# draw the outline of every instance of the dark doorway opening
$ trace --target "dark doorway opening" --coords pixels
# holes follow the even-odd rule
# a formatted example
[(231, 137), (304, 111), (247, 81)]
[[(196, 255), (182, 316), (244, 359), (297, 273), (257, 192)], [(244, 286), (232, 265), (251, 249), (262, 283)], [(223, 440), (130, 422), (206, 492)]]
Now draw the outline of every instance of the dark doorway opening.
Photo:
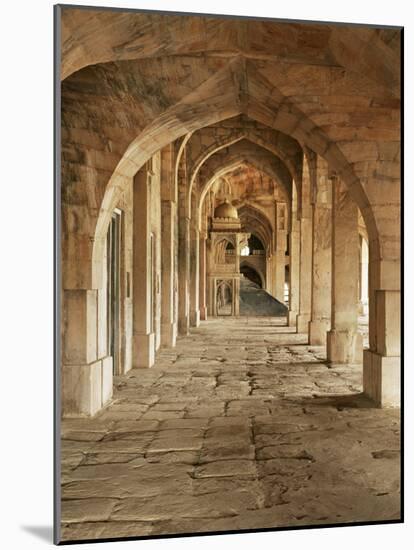
[(258, 285), (259, 289), (263, 287), (261, 278), (260, 276), (255, 269), (247, 265), (242, 265), (240, 268), (240, 272), (248, 279), (252, 282)]
[(119, 351), (120, 343), (120, 239), (121, 233), (120, 228), (121, 216), (120, 212), (114, 212), (108, 229), (107, 242), (107, 272), (108, 276), (107, 287), (107, 317), (108, 353), (113, 359), (113, 373), (117, 375), (120, 371), (120, 355)]
[(223, 281), (218, 284), (216, 298), (217, 316), (231, 316), (233, 312), (232, 301), (233, 303), (233, 295), (232, 288), (230, 284), (224, 281)]

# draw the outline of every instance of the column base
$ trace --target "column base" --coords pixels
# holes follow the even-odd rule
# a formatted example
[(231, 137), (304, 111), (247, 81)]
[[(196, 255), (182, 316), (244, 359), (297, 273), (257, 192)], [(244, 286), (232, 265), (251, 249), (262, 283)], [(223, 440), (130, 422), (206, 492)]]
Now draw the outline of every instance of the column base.
[(288, 312), (287, 319), (287, 323), (289, 327), (297, 326), (297, 320), (298, 312), (294, 310), (289, 310)]
[(331, 324), (329, 319), (320, 319), (314, 320), (309, 322), (309, 344), (316, 346), (325, 346), (327, 341), (327, 333), (330, 329)]
[(308, 333), (310, 318), (310, 314), (298, 314), (297, 317), (297, 332), (300, 333)]
[(153, 366), (155, 361), (155, 333), (150, 333), (148, 334), (134, 334), (134, 352), (133, 364), (134, 368), (148, 368)]
[(205, 321), (209, 318), (208, 317), (207, 307), (200, 307), (200, 320)]
[(109, 356), (92, 363), (84, 365), (63, 365), (62, 369), (61, 392), (62, 417), (79, 417), (92, 416), (96, 413), (111, 400), (113, 388), (113, 358)]
[(178, 332), (180, 335), (181, 336), (185, 336), (189, 335), (189, 318), (187, 317), (184, 318), (186, 319), (182, 319), (178, 321)]
[(102, 359), (102, 407), (106, 405), (112, 398), (113, 392), (113, 359), (111, 355)]
[(192, 311), (190, 315), (190, 325), (193, 327), (198, 327), (200, 324), (200, 310), (195, 310), (197, 311)]
[(177, 323), (163, 323), (161, 326), (161, 345), (167, 347), (175, 347), (176, 343), (177, 335)]
[(327, 334), (327, 361), (335, 363), (358, 363), (362, 362), (362, 352), (363, 346), (361, 334), (355, 331), (350, 331), (346, 330), (342, 331), (336, 330), (330, 330)]
[(396, 356), (383, 356), (366, 348), (363, 353), (363, 392), (379, 407), (400, 407), (400, 384), (401, 368), (400, 357)]

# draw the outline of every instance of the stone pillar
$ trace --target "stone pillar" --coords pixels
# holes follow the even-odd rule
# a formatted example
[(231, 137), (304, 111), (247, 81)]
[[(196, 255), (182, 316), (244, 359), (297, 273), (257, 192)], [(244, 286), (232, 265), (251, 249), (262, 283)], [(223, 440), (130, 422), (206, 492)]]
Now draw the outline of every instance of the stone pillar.
[(178, 280), (179, 297), (178, 320), (178, 330), (181, 335), (189, 335), (189, 282), (190, 278), (189, 261), (190, 237), (190, 221), (188, 217), (184, 215), (180, 215), (179, 224), (179, 238), (178, 261)]
[(300, 282), (299, 311), (297, 318), (297, 332), (299, 333), (308, 332), (310, 318), (311, 316), (311, 281), (312, 259), (312, 223), (310, 218), (302, 217), (300, 221)]
[(290, 222), (289, 245), (289, 301), (288, 326), (296, 326), (299, 307), (299, 285), (300, 263), (300, 224), (297, 215), (297, 195), (295, 186), (293, 183), (292, 190), (292, 205)]
[(304, 164), (301, 194), (301, 202), (299, 212), (300, 216), (300, 276), (299, 313), (297, 317), (297, 332), (300, 333), (308, 332), (311, 315), (311, 289), (312, 279), (311, 275), (312, 269), (312, 215), (310, 201), (310, 174), (309, 170), (308, 155), (304, 156)]
[(211, 237), (206, 240), (206, 270), (207, 274), (206, 283), (206, 299), (210, 316), (217, 316), (216, 307), (215, 289), (214, 278), (211, 274), (214, 263), (213, 258), (212, 242)]
[(233, 315), (235, 316), (239, 316), (240, 312), (240, 279), (236, 277), (233, 281), (233, 294), (232, 298), (233, 302)]
[(100, 358), (98, 351), (97, 315), (98, 299), (98, 290), (84, 289), (64, 289), (62, 299), (63, 322), (62, 353), (62, 380), (61, 385), (62, 415), (66, 417), (75, 416), (91, 416), (100, 410), (112, 397), (112, 357), (108, 356)]
[[(371, 173), (371, 177), (367, 178), (366, 186), (370, 200), (366, 206), (361, 208), (369, 238), (368, 292), (369, 298), (369, 349), (363, 349), (363, 392), (379, 406), (400, 406), (401, 348), (401, 270), (401, 191), (399, 178), (400, 172), (399, 155), (396, 154), (394, 163), (388, 163), (392, 169), (385, 174), (382, 170), (384, 164), (380, 154), (378, 163), (366, 162), (367, 174)], [(375, 220), (377, 232), (372, 230), (372, 220)], [(397, 153), (400, 147), (397, 143), (395, 149)]]
[(331, 298), (332, 228), (332, 198), (331, 185), (328, 179), (328, 166), (324, 160), (318, 156), (316, 166), (314, 186), (312, 197), (312, 288), (311, 311), (311, 320), (309, 324), (309, 345), (326, 345), (327, 333), (331, 327)]
[(175, 245), (174, 234), (174, 229), (176, 221), (176, 203), (172, 201), (163, 200), (161, 204), (161, 233), (162, 237), (161, 242), (162, 251), (161, 262), (161, 291), (162, 295), (161, 302), (161, 342), (163, 346), (175, 346), (177, 334), (177, 324), (174, 318), (174, 252)]
[(265, 250), (265, 269), (266, 267), (265, 274), (265, 290), (271, 294), (272, 296), (276, 297), (276, 283), (275, 279), (276, 267), (276, 262), (274, 254), (269, 254)]
[(198, 327), (200, 323), (199, 294), (199, 269), (200, 265), (199, 250), (200, 238), (198, 229), (194, 227), (196, 220), (193, 220), (191, 229), (190, 252), (190, 325), (194, 327)]
[(286, 232), (279, 241), (279, 234), (278, 237), (278, 242), (285, 240), (285, 249), (281, 248), (277, 251), (274, 257), (275, 273), (276, 277), (275, 286), (275, 296), (277, 300), (284, 304), (285, 275), (286, 243)]
[(207, 284), (207, 273), (206, 240), (206, 236), (203, 232), (200, 236), (199, 249), (199, 294), (200, 318), (202, 320), (207, 320), (207, 294), (206, 290)]
[(332, 181), (332, 298), (331, 330), (328, 334), (327, 341), (327, 357), (328, 361), (340, 363), (350, 363), (362, 361), (362, 335), (358, 333), (358, 285), (359, 257), (358, 210), (356, 205), (350, 198), (346, 187), (336, 176)]
[(369, 349), (364, 349), (363, 356), (363, 392), (379, 406), (386, 407), (400, 407), (401, 371), (401, 326), (400, 259), (399, 261), (400, 243), (398, 238), (399, 232), (399, 216), (394, 214), (393, 220), (394, 224), (389, 223), (389, 233), (393, 236), (391, 241), (389, 237), (389, 258), (379, 258), (374, 246), (369, 245)]
[(92, 416), (111, 400), (113, 389), (113, 357), (108, 355), (107, 294), (107, 238), (101, 238), (93, 243), (100, 249), (96, 257), (100, 260), (92, 279), (73, 276), (81, 266), (91, 275), (91, 269), (84, 259), (82, 255), (62, 266), (62, 340), (61, 401), (61, 412), (63, 417), (77, 417)]
[(400, 356), (401, 352), (400, 343), (401, 299), (400, 290), (375, 290), (375, 299), (376, 349), (365, 349), (363, 355), (363, 383), (364, 393), (378, 405), (383, 407), (400, 405)]
[(362, 315), (368, 315), (368, 272), (369, 258), (368, 243), (364, 238), (360, 237), (360, 284), (359, 286), (360, 290), (360, 294), (359, 313)]
[(282, 202), (275, 202), (275, 210), (276, 214), (275, 225), (275, 253), (274, 257), (275, 275), (275, 298), (284, 304), (285, 272), (286, 249), (287, 243), (287, 212), (286, 203)]
[(136, 175), (134, 179), (133, 198), (133, 315), (133, 367), (138, 368), (150, 367), (154, 364), (155, 358), (154, 334), (152, 330), (152, 278), (150, 228), (150, 202), (149, 197), (150, 177), (146, 169), (142, 168)]
[(176, 190), (174, 174), (174, 161), (173, 146), (169, 145), (161, 151), (161, 344), (164, 346), (175, 346), (177, 334), (177, 323), (175, 317), (174, 297), (175, 292), (176, 246), (177, 202)]

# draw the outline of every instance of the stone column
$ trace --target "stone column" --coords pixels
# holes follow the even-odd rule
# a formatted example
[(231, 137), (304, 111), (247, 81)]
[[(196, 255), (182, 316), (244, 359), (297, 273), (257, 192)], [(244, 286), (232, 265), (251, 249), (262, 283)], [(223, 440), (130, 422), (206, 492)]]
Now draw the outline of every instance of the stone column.
[[(86, 266), (82, 255), (64, 265), (62, 271), (66, 276), (62, 278), (62, 343), (61, 400), (61, 412), (63, 417), (75, 417), (92, 416), (111, 400), (113, 388), (113, 357), (108, 355), (107, 318), (107, 240), (103, 237), (100, 242), (95, 241), (94, 245), (99, 245), (100, 265), (96, 268), (94, 280), (71, 277), (73, 271)], [(85, 272), (91, 273), (89, 264)]]
[(296, 326), (297, 322), (297, 317), (299, 309), (299, 285), (300, 263), (300, 224), (297, 215), (297, 197), (295, 184), (292, 185), (292, 205), (290, 222), (289, 245), (289, 300), (288, 323), (289, 326)]
[(189, 335), (189, 282), (190, 278), (189, 261), (190, 237), (190, 219), (184, 214), (180, 215), (179, 224), (179, 238), (178, 261), (178, 280), (179, 299), (178, 316), (178, 330), (181, 335)]
[(360, 294), (359, 313), (362, 315), (368, 315), (368, 276), (369, 256), (368, 243), (364, 238), (360, 237)]
[(264, 283), (265, 283), (263, 289), (273, 296), (275, 296), (276, 288), (276, 283), (274, 280), (274, 273), (276, 270), (273, 253), (269, 252), (269, 250), (273, 251), (275, 246), (272, 242), (268, 247), (265, 248), (264, 255), (264, 266), (263, 275), (265, 280)]
[(312, 200), (312, 284), (311, 319), (309, 326), (309, 345), (326, 345), (327, 333), (331, 327), (331, 299), (332, 227), (332, 199), (331, 184), (328, 178), (328, 170), (327, 163), (318, 156)]
[(62, 301), (63, 321), (62, 360), (63, 364), (61, 388), (62, 396), (62, 416), (88, 416), (93, 415), (101, 409), (103, 405), (109, 401), (112, 395), (112, 356), (99, 358), (97, 346), (97, 290), (83, 289), (67, 289), (63, 291)]
[(332, 329), (328, 332), (327, 343), (327, 361), (342, 363), (351, 363), (361, 361), (362, 357), (362, 335), (358, 333), (358, 285), (359, 257), (358, 210), (356, 205), (350, 198), (346, 187), (336, 176), (332, 181), (332, 306), (331, 323)]
[(142, 168), (136, 175), (134, 179), (133, 200), (133, 317), (133, 367), (138, 368), (152, 367), (155, 359), (154, 334), (152, 330), (152, 283), (150, 228), (150, 202), (149, 197), (150, 177), (146, 169)]
[(308, 332), (310, 318), (311, 316), (311, 280), (312, 258), (312, 223), (310, 218), (306, 217), (302, 217), (300, 221), (300, 280), (299, 313), (297, 317), (297, 329), (298, 333)]
[(199, 231), (195, 226), (196, 220), (193, 220), (191, 229), (190, 252), (190, 325), (194, 327), (198, 327), (200, 323), (199, 294), (199, 268), (200, 266), (199, 249), (200, 240)]
[(233, 297), (232, 295), (233, 303), (233, 312), (234, 316), (239, 316), (240, 312), (240, 279), (236, 277), (233, 281)]
[[(401, 208), (400, 171), (399, 154), (400, 146), (397, 142), (393, 145), (395, 161), (389, 163), (389, 147), (379, 143), (378, 148), (381, 152), (377, 163), (370, 161), (361, 166), (364, 174), (369, 174), (365, 186), (369, 203), (360, 208), (368, 232), (369, 244), (368, 285), (369, 307), (369, 349), (363, 349), (363, 392), (379, 406), (400, 407), (401, 345), (400, 339), (401, 309)], [(382, 170), (387, 159), (387, 171)], [(373, 231), (372, 221), (375, 221), (376, 231)]]
[[(274, 258), (274, 262), (276, 274), (275, 289), (275, 296), (277, 300), (284, 304), (285, 274), (285, 267), (286, 251), (282, 248), (277, 251)], [(281, 240), (284, 238), (285, 244), (286, 242), (286, 232)], [(279, 237), (278, 235), (278, 243), (279, 241)], [(286, 243), (284, 247), (286, 248)]]
[(287, 210), (285, 202), (275, 202), (275, 210), (276, 214), (275, 225), (276, 229), (275, 232), (275, 253), (274, 257), (275, 275), (275, 298), (284, 304), (285, 272), (286, 249), (287, 241)]
[(200, 261), (199, 268), (199, 295), (200, 317), (201, 320), (207, 320), (207, 294), (206, 290), (207, 284), (207, 272), (206, 241), (206, 237), (205, 233), (200, 233), (199, 252), (199, 257)]
[(162, 237), (161, 242), (162, 251), (161, 262), (161, 291), (162, 295), (161, 302), (161, 342), (163, 346), (175, 346), (177, 334), (177, 324), (174, 318), (174, 252), (175, 245), (174, 230), (176, 219), (176, 203), (172, 201), (163, 200), (161, 204), (161, 212), (162, 216), (161, 223), (161, 233)]
[(312, 266), (312, 215), (310, 201), (310, 177), (309, 166), (307, 156), (304, 156), (304, 163), (300, 210), (300, 276), (299, 313), (297, 317), (297, 332), (300, 333), (308, 332), (311, 315), (311, 286), (312, 282), (311, 278)]
[(206, 297), (208, 306), (209, 316), (217, 316), (216, 308), (215, 287), (214, 277), (211, 275), (212, 271), (212, 267), (214, 263), (213, 258), (213, 250), (212, 241), (209, 237), (206, 242), (206, 263), (207, 267), (206, 269), (207, 273), (206, 288)]
[(175, 346), (177, 334), (177, 323), (174, 315), (175, 271), (176, 242), (177, 206), (177, 200), (174, 173), (174, 161), (173, 146), (169, 145), (161, 151), (161, 344), (164, 346)]
[(275, 297), (276, 291), (276, 283), (274, 280), (274, 273), (276, 270), (273, 253), (269, 253), (265, 249), (265, 290)]
[(400, 341), (401, 303), (400, 290), (375, 290), (375, 316), (376, 350), (370, 343), (370, 349), (365, 349), (363, 353), (363, 383), (364, 393), (380, 406), (400, 406), (400, 365), (401, 345)]
[(374, 245), (369, 244), (369, 349), (363, 349), (363, 392), (379, 406), (386, 407), (400, 407), (401, 371), (401, 316), (400, 267), (400, 243), (399, 236), (400, 226), (399, 207), (390, 212), (391, 207), (387, 204), (377, 209), (386, 211), (388, 235), (383, 236), (384, 241), (388, 239), (388, 257), (379, 258)]

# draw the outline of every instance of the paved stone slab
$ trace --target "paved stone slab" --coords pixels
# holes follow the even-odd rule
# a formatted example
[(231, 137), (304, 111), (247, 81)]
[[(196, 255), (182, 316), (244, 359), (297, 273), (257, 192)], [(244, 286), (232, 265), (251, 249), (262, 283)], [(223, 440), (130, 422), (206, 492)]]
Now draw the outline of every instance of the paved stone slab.
[(62, 523), (101, 521), (108, 520), (117, 502), (117, 499), (111, 499), (93, 498), (93, 495), (91, 498), (78, 500), (74, 499), (62, 501), (61, 512)]
[(362, 365), (326, 365), (323, 348), (306, 346), (306, 339), (270, 319), (241, 318), (206, 321), (187, 338), (179, 339), (175, 351), (161, 349), (153, 369), (128, 372), (126, 376), (116, 378), (113, 404), (92, 419), (67, 419), (62, 422), (62, 532), (65, 539), (75, 539), (258, 528), (392, 519), (399, 518), (400, 413), (393, 409), (373, 409), (361, 393)]

